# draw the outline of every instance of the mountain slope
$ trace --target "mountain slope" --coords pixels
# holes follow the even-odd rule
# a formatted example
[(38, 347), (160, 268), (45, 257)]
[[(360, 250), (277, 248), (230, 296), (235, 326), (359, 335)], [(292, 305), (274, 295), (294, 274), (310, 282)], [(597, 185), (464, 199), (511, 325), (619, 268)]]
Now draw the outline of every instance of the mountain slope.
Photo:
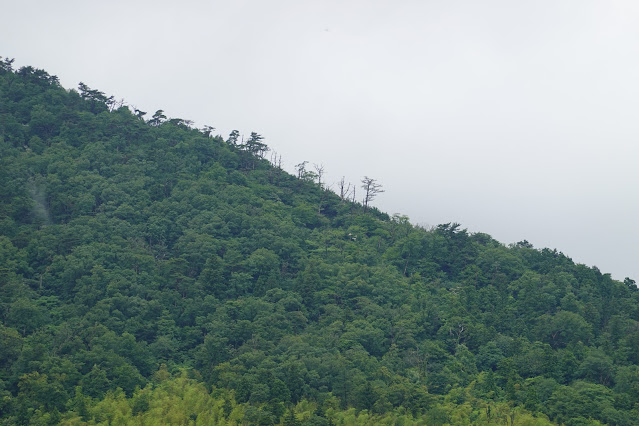
[(152, 402), (162, 398), (178, 419), (222, 422), (327, 424), (351, 421), (369, 422), (496, 423), (507, 419), (515, 424), (595, 422), (632, 425), (639, 409), (639, 293), (631, 280), (621, 283), (554, 250), (534, 248), (524, 241), (508, 248), (485, 234), (471, 234), (454, 223), (427, 230), (411, 225), (406, 217), (388, 215), (341, 198), (317, 184), (311, 172), (294, 177), (262, 158), (267, 148), (257, 134), (241, 145), (233, 135), (227, 141), (191, 127), (187, 120), (165, 118), (160, 110), (150, 120), (81, 83), (79, 92), (60, 87), (56, 77), (28, 66), (15, 71), (6, 59), (0, 67), (0, 382), (2, 421), (7, 424), (107, 421), (118, 413), (129, 423), (159, 416)]

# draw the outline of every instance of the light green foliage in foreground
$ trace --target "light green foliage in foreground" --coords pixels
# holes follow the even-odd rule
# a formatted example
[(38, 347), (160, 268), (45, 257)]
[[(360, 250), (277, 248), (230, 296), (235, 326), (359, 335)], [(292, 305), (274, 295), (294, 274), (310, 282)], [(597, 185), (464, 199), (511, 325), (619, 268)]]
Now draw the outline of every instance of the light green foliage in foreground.
[(461, 404), (444, 403), (435, 405), (426, 413), (416, 417), (402, 409), (380, 414), (353, 408), (342, 410), (335, 399), (329, 399), (320, 404), (304, 400), (286, 409), (279, 422), (274, 418), (268, 407), (236, 403), (232, 392), (216, 389), (211, 392), (201, 382), (188, 378), (184, 372), (178, 377), (160, 379), (156, 385), (149, 384), (143, 389), (138, 389), (128, 399), (122, 391), (109, 392), (103, 400), (93, 400), (79, 394), (74, 398), (73, 408), (61, 420), (60, 425), (159, 425), (163, 424), (182, 425), (210, 425), (275, 424), (290, 425), (294, 424), (325, 425), (422, 425), (443, 424), (466, 425), (552, 425), (544, 416), (536, 417), (522, 408), (514, 408), (506, 403), (493, 404), (474, 399)]

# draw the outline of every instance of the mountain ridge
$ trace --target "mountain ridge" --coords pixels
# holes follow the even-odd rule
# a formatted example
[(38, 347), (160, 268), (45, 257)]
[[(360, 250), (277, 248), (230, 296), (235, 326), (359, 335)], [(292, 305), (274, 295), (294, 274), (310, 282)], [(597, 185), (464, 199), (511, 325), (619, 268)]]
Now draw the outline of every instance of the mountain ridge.
[(180, 422), (275, 424), (313, 424), (385, 422), (444, 424), (509, 422), (513, 424), (631, 424), (639, 406), (639, 360), (634, 350), (639, 342), (639, 295), (633, 281), (619, 282), (595, 268), (578, 265), (557, 250), (535, 249), (525, 241), (507, 247), (483, 233), (470, 233), (454, 222), (423, 230), (401, 215), (391, 216), (327, 190), (302, 166), (295, 177), (263, 157), (267, 147), (255, 132), (245, 143), (191, 128), (188, 120), (167, 118), (160, 109), (149, 119), (82, 83), (78, 91), (63, 89), (55, 76), (28, 66), (15, 71), (5, 58), (0, 67), (0, 190), (1, 340), (0, 389), (4, 424), (102, 423), (118, 418), (125, 423), (157, 421), (162, 400)]

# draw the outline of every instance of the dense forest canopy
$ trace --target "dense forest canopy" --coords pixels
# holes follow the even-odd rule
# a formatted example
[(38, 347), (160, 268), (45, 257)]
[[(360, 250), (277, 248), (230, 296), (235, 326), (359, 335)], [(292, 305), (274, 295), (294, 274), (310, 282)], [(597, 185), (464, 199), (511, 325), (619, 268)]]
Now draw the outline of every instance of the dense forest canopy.
[[(236, 131), (225, 140), (210, 127), (195, 129), (189, 120), (167, 117), (161, 109), (150, 117), (82, 83), (77, 91), (63, 89), (55, 76), (28, 66), (14, 71), (11, 60), (3, 59), (0, 66), (0, 424), (289, 424), (636, 424), (639, 412), (639, 293), (633, 280), (617, 281), (554, 250), (534, 248), (525, 241), (507, 247), (483, 233), (470, 233), (454, 222), (423, 230), (401, 215), (389, 216), (370, 205), (376, 192), (366, 193), (361, 203), (344, 193), (353, 187), (342, 182), (340, 195), (326, 189), (320, 173), (301, 168), (295, 177), (282, 169), (259, 133), (242, 140)], [(378, 181), (365, 177), (371, 190), (382, 191)]]

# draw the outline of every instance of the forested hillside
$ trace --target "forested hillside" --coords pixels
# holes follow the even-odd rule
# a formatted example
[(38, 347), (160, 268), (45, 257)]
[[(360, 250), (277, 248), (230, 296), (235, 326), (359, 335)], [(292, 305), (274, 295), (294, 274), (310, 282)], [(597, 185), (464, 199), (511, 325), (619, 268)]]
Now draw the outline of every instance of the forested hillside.
[(195, 129), (188, 120), (167, 118), (160, 110), (150, 118), (81, 83), (77, 91), (61, 88), (57, 78), (30, 66), (15, 71), (7, 58), (0, 65), (0, 424), (359, 424), (636, 424), (639, 413), (639, 293), (633, 280), (619, 282), (595, 268), (579, 265), (557, 250), (537, 249), (524, 241), (508, 247), (481, 233), (470, 233), (457, 224), (444, 224), (428, 230), (413, 225), (404, 216), (391, 216), (327, 190), (302, 164), (294, 177), (269, 160), (263, 138), (255, 133), (243, 142), (236, 131), (224, 141), (212, 128)]

